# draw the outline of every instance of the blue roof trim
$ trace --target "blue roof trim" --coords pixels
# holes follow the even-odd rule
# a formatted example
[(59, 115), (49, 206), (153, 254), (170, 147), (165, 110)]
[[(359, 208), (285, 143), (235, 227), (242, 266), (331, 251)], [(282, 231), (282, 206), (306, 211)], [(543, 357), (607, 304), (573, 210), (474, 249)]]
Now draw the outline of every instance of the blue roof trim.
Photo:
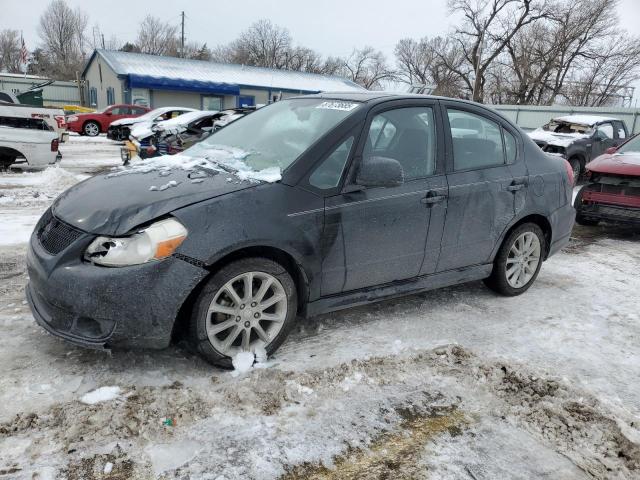
[(241, 89), (238, 85), (223, 83), (212, 82), (182, 79), (175, 79), (163, 77), (156, 77), (144, 75), (130, 74), (128, 76), (130, 88), (139, 88), (175, 90), (199, 93), (204, 93), (228, 95), (239, 95)]

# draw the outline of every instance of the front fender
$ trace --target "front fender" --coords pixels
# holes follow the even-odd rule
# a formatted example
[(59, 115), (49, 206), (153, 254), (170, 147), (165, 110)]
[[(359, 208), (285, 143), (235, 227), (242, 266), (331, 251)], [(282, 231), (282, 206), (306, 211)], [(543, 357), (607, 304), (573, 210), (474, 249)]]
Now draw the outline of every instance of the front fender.
[[(176, 252), (198, 260), (209, 267), (232, 253), (248, 248), (257, 247), (279, 250), (290, 256), (296, 262), (307, 278), (310, 299), (319, 294), (319, 282), (321, 270), (319, 246), (323, 225), (323, 199), (309, 192), (278, 183), (273, 183), (235, 192), (182, 208), (172, 212), (189, 230), (188, 237)], [(312, 211), (311, 215), (295, 215), (300, 211)]]

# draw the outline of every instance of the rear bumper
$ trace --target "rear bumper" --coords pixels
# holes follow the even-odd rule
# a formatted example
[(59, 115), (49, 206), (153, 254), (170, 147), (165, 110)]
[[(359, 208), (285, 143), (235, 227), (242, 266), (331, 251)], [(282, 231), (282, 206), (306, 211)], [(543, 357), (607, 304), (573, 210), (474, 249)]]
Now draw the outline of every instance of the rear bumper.
[(549, 251), (547, 257), (552, 256), (566, 246), (569, 242), (575, 219), (576, 211), (570, 203), (568, 203), (554, 212), (549, 217), (549, 221), (551, 225), (552, 237), (550, 243)]

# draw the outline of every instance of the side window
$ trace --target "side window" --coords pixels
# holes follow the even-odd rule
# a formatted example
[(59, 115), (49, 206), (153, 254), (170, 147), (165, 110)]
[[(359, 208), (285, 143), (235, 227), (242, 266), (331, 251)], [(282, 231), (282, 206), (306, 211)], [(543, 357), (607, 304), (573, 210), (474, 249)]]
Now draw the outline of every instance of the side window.
[(621, 139), (625, 139), (626, 137), (626, 135), (624, 127), (622, 123), (623, 122), (618, 121), (613, 123), (617, 131), (618, 138)]
[(320, 189), (329, 189), (337, 187), (343, 172), (351, 150), (355, 138), (351, 136), (339, 145), (334, 150), (316, 169), (309, 178), (309, 183), (313, 186)]
[(143, 114), (147, 111), (141, 108), (133, 107), (130, 109), (132, 110), (132, 114), (138, 115), (142, 115)]
[(604, 140), (607, 139), (613, 139), (614, 135), (613, 127), (611, 123), (603, 123), (605, 124), (598, 125), (596, 135), (600, 138)]
[(505, 164), (505, 156), (500, 126), (495, 122), (479, 115), (464, 111), (452, 109), (447, 109), (453, 145), (454, 167), (456, 171), (500, 165)]
[(517, 143), (515, 137), (509, 132), (505, 129), (503, 129), (505, 147), (506, 159), (507, 163), (510, 164), (515, 163), (517, 155)]
[(409, 107), (395, 109), (378, 114), (373, 119), (370, 125), (363, 156), (379, 156), (392, 158), (396, 160), (402, 165), (406, 181), (431, 175), (435, 172), (436, 142), (436, 133), (433, 109), (429, 107)]
[(106, 92), (107, 94), (107, 104), (109, 105), (113, 105), (115, 102), (115, 92), (113, 87), (108, 87)]

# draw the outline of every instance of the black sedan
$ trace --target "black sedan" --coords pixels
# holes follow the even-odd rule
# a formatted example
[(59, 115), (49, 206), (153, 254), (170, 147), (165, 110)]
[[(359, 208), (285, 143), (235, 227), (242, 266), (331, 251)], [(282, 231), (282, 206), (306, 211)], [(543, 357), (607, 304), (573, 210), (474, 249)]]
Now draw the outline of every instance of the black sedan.
[(481, 279), (502, 295), (520, 295), (534, 283), (543, 262), (568, 242), (575, 215), (571, 202), (573, 179), (565, 159), (548, 157), (518, 127), (489, 108), (469, 102), (435, 97), (368, 92), (353, 94), (322, 94), (279, 101), (231, 124), (179, 155), (145, 160), (132, 167), (90, 178), (62, 194), (40, 220), (29, 242), (27, 298), (37, 322), (48, 331), (74, 343), (95, 348), (167, 346), (178, 331), (185, 331), (189, 342), (209, 361), (225, 367), (238, 352), (265, 350), (269, 355), (282, 344), (298, 316), (309, 316), (410, 293)]

